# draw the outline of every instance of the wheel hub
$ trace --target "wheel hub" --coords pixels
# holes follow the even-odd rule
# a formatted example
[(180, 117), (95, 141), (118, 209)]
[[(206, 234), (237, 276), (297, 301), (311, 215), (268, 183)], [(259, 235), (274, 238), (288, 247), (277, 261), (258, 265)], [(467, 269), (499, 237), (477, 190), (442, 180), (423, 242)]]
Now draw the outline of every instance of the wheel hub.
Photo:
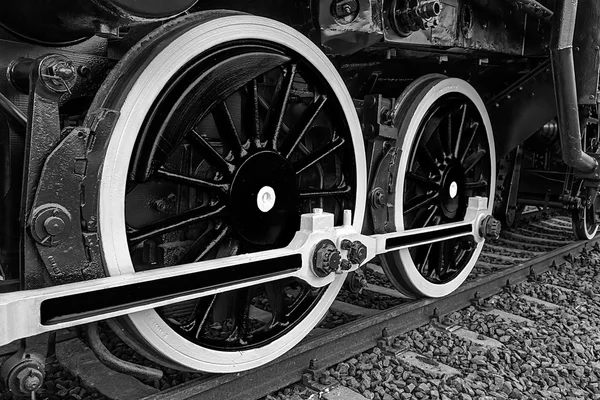
[(444, 214), (448, 218), (454, 218), (459, 214), (458, 211), (465, 206), (464, 196), (460, 194), (464, 193), (464, 169), (457, 160), (452, 160), (443, 172), (441, 184), (442, 189), (440, 198), (441, 208)]
[(274, 190), (269, 186), (265, 186), (261, 188), (257, 196), (257, 205), (259, 209), (263, 212), (268, 212), (274, 207), (276, 199), (276, 195)]
[(298, 192), (295, 172), (289, 162), (278, 153), (271, 151), (262, 151), (249, 156), (236, 171), (231, 187), (230, 196), (231, 223), (244, 240), (257, 245), (273, 245), (286, 244), (290, 241), (298, 227)]

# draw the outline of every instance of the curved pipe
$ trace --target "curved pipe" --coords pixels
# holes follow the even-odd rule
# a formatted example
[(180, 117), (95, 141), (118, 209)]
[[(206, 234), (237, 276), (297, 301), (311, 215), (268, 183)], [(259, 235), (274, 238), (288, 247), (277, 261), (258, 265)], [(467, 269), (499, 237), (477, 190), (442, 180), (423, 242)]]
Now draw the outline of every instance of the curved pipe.
[(557, 0), (556, 5), (551, 43), (551, 59), (557, 108), (559, 129), (561, 139), (563, 159), (566, 164), (584, 173), (590, 173), (596, 170), (598, 164), (595, 159), (582, 151), (580, 123), (579, 117), (572, 44), (573, 40), (577, 9), (577, 0)]
[(118, 358), (108, 351), (108, 350), (101, 341), (98, 332), (98, 324), (94, 322), (86, 325), (86, 332), (88, 339), (88, 343), (92, 351), (102, 363), (112, 370), (130, 375), (140, 379), (144, 379), (154, 381), (160, 380), (163, 376), (163, 372), (160, 370), (143, 366), (125, 361)]

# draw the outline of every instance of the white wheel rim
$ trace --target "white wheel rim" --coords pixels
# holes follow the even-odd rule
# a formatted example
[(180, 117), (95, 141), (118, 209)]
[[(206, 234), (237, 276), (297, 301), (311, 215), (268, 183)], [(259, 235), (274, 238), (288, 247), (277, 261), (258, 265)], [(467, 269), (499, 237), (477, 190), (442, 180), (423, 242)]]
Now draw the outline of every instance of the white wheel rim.
[[(583, 233), (585, 239), (589, 240), (595, 237), (598, 231), (598, 225), (594, 225), (594, 228), (591, 233), (588, 228), (588, 220), (587, 222), (588, 214), (588, 209), (584, 208), (582, 211), (581, 221), (573, 221), (573, 226), (576, 230), (575, 234), (579, 237)], [(578, 228), (577, 225), (581, 225)]]
[[(455, 78), (440, 79), (441, 80), (431, 87), (418, 106), (413, 115), (409, 116), (411, 120), (404, 138), (396, 183), (395, 202), (395, 217), (396, 227), (399, 232), (404, 231), (403, 204), (404, 182), (404, 175), (401, 171), (406, 171), (410, 153), (421, 123), (427, 112), (437, 99), (444, 95), (451, 93), (463, 94), (473, 102), (480, 114), (485, 127), (490, 148), (491, 168), (491, 176), (494, 180), (496, 175), (495, 169), (496, 165), (495, 150), (491, 124), (484, 103), (474, 88), (465, 81)], [(443, 297), (453, 292), (464, 282), (474, 266), (481, 251), (484, 243), (481, 242), (477, 244), (470, 260), (456, 277), (447, 283), (441, 284), (434, 283), (426, 279), (418, 270), (408, 249), (397, 251), (392, 255), (396, 265), (391, 265), (387, 268), (401, 268), (402, 274), (413, 293), (417, 295), (429, 297)], [(488, 201), (488, 214), (492, 213), (495, 183), (490, 181), (490, 197)]]
[[(135, 273), (128, 247), (125, 226), (125, 188), (131, 155), (136, 141), (136, 135), (131, 132), (138, 132), (150, 107), (170, 78), (193, 57), (218, 45), (235, 40), (250, 39), (263, 40), (278, 44), (298, 53), (315, 66), (326, 79), (336, 95), (349, 124), (354, 149), (357, 176), (354, 227), (361, 230), (366, 198), (366, 169), (360, 124), (351, 98), (342, 79), (325, 55), (305, 37), (286, 25), (261, 17), (241, 15), (220, 18), (206, 22), (187, 31), (172, 41), (148, 65), (135, 81), (120, 110), (120, 116), (116, 122), (101, 171), (98, 224), (104, 261), (109, 275)], [(309, 333), (322, 318), (335, 298), (345, 278), (341, 274), (329, 285), (320, 302), (307, 316), (285, 335), (260, 348), (233, 352), (218, 351), (197, 346), (177, 334), (153, 309), (126, 316), (131, 327), (153, 348), (176, 363), (198, 370), (227, 373), (252, 369), (276, 358), (290, 349)]]

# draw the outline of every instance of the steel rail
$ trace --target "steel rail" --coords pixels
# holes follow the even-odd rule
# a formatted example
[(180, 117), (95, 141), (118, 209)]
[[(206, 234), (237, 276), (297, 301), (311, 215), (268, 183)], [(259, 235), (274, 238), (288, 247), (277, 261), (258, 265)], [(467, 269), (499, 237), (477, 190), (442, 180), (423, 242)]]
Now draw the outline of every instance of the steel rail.
[(330, 366), (376, 346), (385, 328), (390, 336), (400, 335), (425, 325), (435, 316), (442, 316), (464, 308), (481, 299), (487, 298), (502, 291), (505, 287), (514, 285), (525, 280), (532, 275), (538, 275), (548, 270), (554, 265), (562, 264), (566, 255), (580, 251), (587, 246), (592, 246), (600, 242), (600, 235), (588, 241), (577, 241), (530, 260), (524, 263), (475, 280), (465, 284), (452, 294), (440, 299), (423, 299), (389, 309), (344, 325), (339, 328), (315, 337), (309, 337), (280, 358), (264, 366), (245, 372), (234, 374), (212, 375), (196, 379), (148, 397), (142, 400), (192, 400), (197, 399), (208, 400), (225, 398), (231, 400), (255, 400), (302, 379), (302, 375), (308, 368), (310, 361), (316, 359), (319, 366)]

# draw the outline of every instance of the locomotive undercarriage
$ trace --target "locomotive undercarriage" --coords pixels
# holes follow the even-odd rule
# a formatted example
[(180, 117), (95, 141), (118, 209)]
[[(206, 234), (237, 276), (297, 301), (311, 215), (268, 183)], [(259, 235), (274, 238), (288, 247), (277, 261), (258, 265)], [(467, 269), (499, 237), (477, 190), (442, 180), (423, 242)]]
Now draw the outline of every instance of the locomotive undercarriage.
[[(487, 237), (498, 236), (499, 227), (492, 210), (512, 224), (517, 207), (535, 199), (518, 191), (525, 159), (545, 156), (544, 171), (558, 166), (562, 188), (557, 198), (544, 198), (572, 209), (577, 234), (584, 239), (597, 232), (597, 116), (598, 58), (583, 57), (597, 41), (581, 23), (575, 24), (576, 65), (570, 49), (577, 7), (560, 1), (469, 2), (409, 1), (380, 2), (350, 1), (293, 2), (292, 11), (281, 2), (219, 2), (219, 11), (209, 2), (175, 2), (174, 9), (128, 9), (128, 1), (95, 0), (68, 13), (55, 9), (60, 21), (52, 35), (41, 34), (51, 21), (18, 29), (26, 5), (11, 5), (14, 21), (0, 17), (0, 63), (8, 72), (0, 81), (0, 143), (3, 155), (0, 254), (0, 343), (106, 319), (121, 339), (151, 360), (177, 369), (232, 373), (260, 366), (295, 346), (321, 320), (348, 276), (377, 255), (392, 284), (407, 297), (442, 297), (456, 289), (468, 276)], [(557, 152), (534, 142), (550, 133)], [(2, 369), (8, 376), (21, 359)], [(592, 11), (598, 14), (599, 6), (586, 3)]]

